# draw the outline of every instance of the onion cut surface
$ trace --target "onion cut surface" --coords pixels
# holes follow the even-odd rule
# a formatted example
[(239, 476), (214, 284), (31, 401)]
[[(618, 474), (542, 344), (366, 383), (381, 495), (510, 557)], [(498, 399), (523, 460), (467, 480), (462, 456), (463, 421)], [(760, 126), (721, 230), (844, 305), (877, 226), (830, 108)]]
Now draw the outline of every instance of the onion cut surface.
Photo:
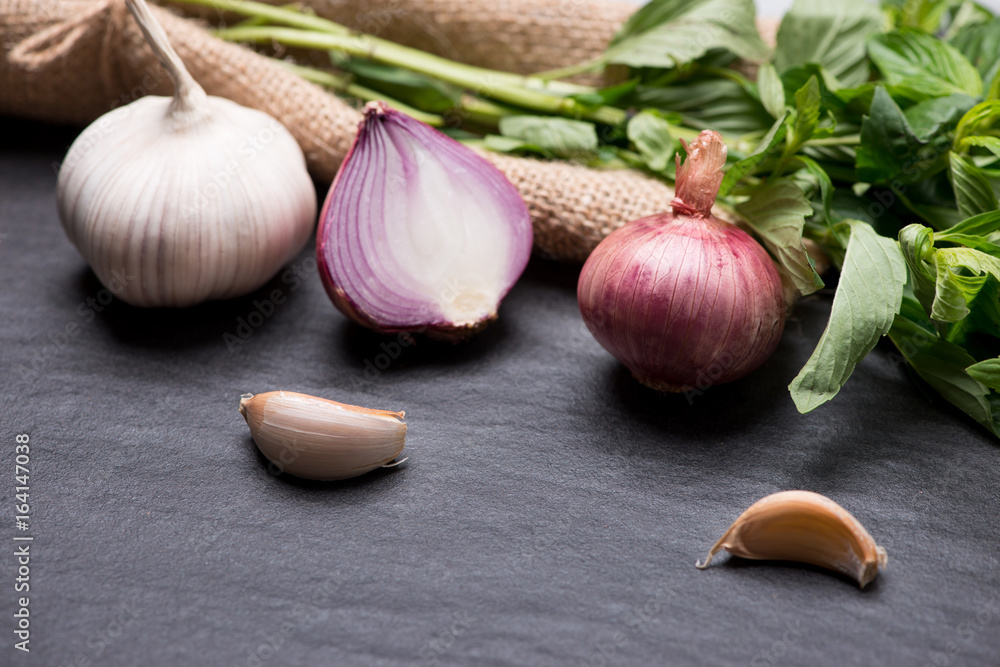
[(532, 231), (529, 213), (517, 190), (499, 170), (461, 143), (377, 101), (367, 106), (354, 143), (340, 169), (321, 212), (317, 238), (317, 256), (323, 281), (330, 297), (341, 311), (364, 326), (381, 331), (421, 330), (438, 338), (462, 339), (496, 318), (498, 305), (524, 271), (532, 248)]

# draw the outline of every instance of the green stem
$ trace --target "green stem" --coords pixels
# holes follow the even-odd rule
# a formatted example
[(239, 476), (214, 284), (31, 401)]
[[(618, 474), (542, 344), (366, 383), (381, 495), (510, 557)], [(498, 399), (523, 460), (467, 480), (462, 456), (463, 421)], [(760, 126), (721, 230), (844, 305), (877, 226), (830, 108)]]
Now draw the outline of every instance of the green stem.
[(698, 66), (697, 71), (712, 75), (720, 78), (727, 79), (745, 88), (749, 87), (751, 83), (746, 77), (737, 71), (726, 67), (704, 66)]
[[(441, 127), (445, 125), (445, 120), (442, 116), (428, 113), (420, 110), (387, 96), (380, 92), (351, 82), (350, 78), (341, 76), (327, 71), (274, 59), (278, 64), (305, 79), (333, 90), (365, 101), (382, 100), (390, 106), (434, 127)], [(494, 128), (498, 126), (499, 120), (505, 116), (523, 114), (524, 110), (495, 103), (468, 95), (463, 95), (456, 110), (470, 120)]]
[(772, 179), (777, 179), (782, 175), (789, 164), (794, 157), (795, 151), (786, 151), (780, 157), (771, 174)]
[(286, 7), (278, 7), (248, 0), (171, 0), (176, 3), (199, 5), (213, 9), (239, 14), (254, 19), (278, 23), (298, 28), (335, 34), (350, 34), (350, 30), (346, 27), (318, 16)]
[(533, 74), (532, 77), (549, 81), (554, 80), (562, 79), (598, 70), (606, 65), (602, 58), (584, 62), (560, 68), (537, 73)]
[[(232, 26), (233, 27), (256, 27), (268, 25), (270, 20), (267, 16), (258, 15), (252, 16)], [(293, 4), (284, 5), (280, 7), (282, 10), (301, 12), (301, 3), (291, 3)], [(176, 0), (182, 2), (185, 0)]]
[[(359, 35), (348, 27), (312, 14), (273, 6), (250, 0), (173, 0), (179, 3), (192, 4), (230, 12), (254, 18), (263, 18), (270, 22), (305, 30), (344, 37)], [(558, 81), (550, 81), (536, 77), (527, 77), (511, 73), (475, 67), (429, 54), (369, 35), (363, 35), (366, 40), (384, 50), (390, 50), (397, 54), (419, 54), (443, 70), (453, 69), (471, 72), (503, 84), (541, 90), (565, 95), (594, 92), (595, 88)]]
[(453, 62), (418, 50), (362, 35), (341, 35), (285, 28), (251, 27), (216, 30), (216, 35), (229, 41), (250, 42), (275, 42), (294, 47), (325, 50), (334, 50), (427, 75), (473, 91), (477, 94), (543, 113), (578, 118), (615, 125), (625, 122), (626, 111), (612, 107), (588, 108), (572, 99), (508, 83), (504, 77), (497, 78), (494, 72)]
[(390, 98), (379, 92), (354, 83), (345, 77), (341, 77), (326, 71), (290, 63), (286, 61), (275, 59), (276, 63), (307, 80), (333, 90), (366, 101), (380, 100), (385, 102), (390, 106), (428, 125), (435, 127), (442, 127), (445, 123), (441, 116), (427, 113), (394, 99)]
[(468, 119), (480, 124), (494, 128), (498, 127), (500, 119), (507, 116), (525, 114), (524, 110), (496, 103), (466, 94), (460, 99), (460, 111), (465, 113)]
[(851, 146), (860, 144), (860, 135), (843, 135), (845, 136), (829, 137), (809, 140), (800, 144), (786, 146), (772, 173), (772, 178), (777, 178), (781, 176), (797, 156), (798, 151), (805, 147), (812, 146)]
[(804, 147), (817, 146), (853, 146), (860, 145), (861, 139), (859, 134), (835, 136), (807, 140), (803, 145)]

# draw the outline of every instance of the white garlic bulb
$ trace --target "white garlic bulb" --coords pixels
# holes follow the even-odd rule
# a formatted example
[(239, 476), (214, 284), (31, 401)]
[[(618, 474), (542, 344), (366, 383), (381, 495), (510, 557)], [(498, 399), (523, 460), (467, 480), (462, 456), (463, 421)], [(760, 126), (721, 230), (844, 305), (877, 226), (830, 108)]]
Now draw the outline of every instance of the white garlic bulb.
[(269, 115), (205, 93), (186, 70), (144, 0), (127, 0), (127, 5), (176, 87), (173, 97), (146, 96), (101, 116), (76, 139), (59, 171), (57, 191), (59, 214), (68, 236), (105, 286), (113, 287), (116, 296), (133, 305), (179, 307), (246, 294), (263, 285), (303, 248), (310, 235), (316, 214), (316, 194), (302, 152), (289, 132)]

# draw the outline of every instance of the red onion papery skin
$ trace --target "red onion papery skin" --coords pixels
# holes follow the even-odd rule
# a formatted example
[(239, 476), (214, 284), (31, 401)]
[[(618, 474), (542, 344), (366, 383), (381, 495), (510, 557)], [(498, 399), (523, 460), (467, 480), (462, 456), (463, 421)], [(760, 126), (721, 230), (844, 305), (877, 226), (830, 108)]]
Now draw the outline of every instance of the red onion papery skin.
[[(428, 126), (378, 101), (367, 104), (357, 135), (331, 187), (319, 217), (316, 250), (321, 279), (331, 300), (343, 314), (361, 325), (380, 332), (413, 332), (456, 343), (479, 331), (497, 317), (496, 308), (523, 272), (530, 257), (533, 237), (530, 215), (519, 192), (498, 169), (462, 144)], [(417, 192), (428, 167), (424, 159), (447, 165), (451, 193), (434, 191), (435, 200), (443, 208), (456, 205), (455, 200), (476, 201), (501, 215), (505, 225), (498, 253), (506, 251), (510, 265), (505, 265), (492, 311), (473, 321), (452, 322), (412, 286), (412, 279), (403, 271), (393, 270), (392, 255), (408, 248), (396, 238), (380, 237), (371, 222), (383, 219), (395, 205), (397, 214), (405, 217), (408, 209), (396, 206)], [(444, 264), (448, 259), (447, 252), (437, 249)]]
[(636, 220), (616, 230), (600, 243), (585, 263), (578, 282), (578, 301), (585, 324), (598, 342), (629, 369), (639, 382), (661, 391), (684, 392), (738, 379), (756, 369), (774, 352), (783, 331), (785, 313), (781, 280), (769, 255), (748, 233), (711, 215), (726, 157), (725, 146), (717, 132), (705, 131), (688, 147), (688, 159), (678, 167), (673, 211)]

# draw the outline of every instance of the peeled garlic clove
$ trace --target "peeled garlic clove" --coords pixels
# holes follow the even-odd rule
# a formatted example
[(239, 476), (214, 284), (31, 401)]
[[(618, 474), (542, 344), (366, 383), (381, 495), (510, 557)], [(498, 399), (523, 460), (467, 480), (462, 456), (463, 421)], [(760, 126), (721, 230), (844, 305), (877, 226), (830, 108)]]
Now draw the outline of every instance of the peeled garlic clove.
[(840, 572), (856, 580), (863, 588), (874, 579), (880, 567), (885, 568), (887, 564), (887, 551), (877, 545), (864, 527), (846, 510), (827, 497), (809, 491), (785, 491), (770, 495), (756, 502), (737, 519), (710, 551), (704, 563), (696, 563), (697, 568), (706, 568), (719, 549), (725, 549), (734, 555), (748, 559), (793, 561), (810, 564)]
[(499, 303), (523, 272), (532, 250), (532, 229), (527, 207), (514, 186), (493, 165), (453, 139), (378, 101), (368, 104), (354, 144), (343, 163), (322, 209), (317, 236), (317, 258), (323, 282), (331, 299), (344, 314), (364, 326), (380, 331), (418, 330), (433, 337), (455, 340), (471, 335), (496, 318)]
[(239, 410), (246, 420), (256, 445), (264, 455), (282, 471), (300, 477), (319, 480), (339, 480), (358, 476), (380, 467), (388, 467), (403, 449), (407, 427), (402, 413), (358, 407), (295, 392), (274, 391), (258, 395), (246, 394), (241, 397)]
[(315, 188), (307, 172), (304, 155), (289, 132), (274, 118), (226, 99), (208, 96), (189, 74), (144, 0), (127, 0), (128, 7), (175, 85), (174, 97), (147, 96), (105, 114), (83, 131), (73, 144), (59, 170), (57, 192), (59, 214), (67, 234), (102, 283), (123, 300), (136, 306), (190, 306), (206, 300), (231, 298), (252, 292), (273, 277), (307, 243), (316, 214)]

